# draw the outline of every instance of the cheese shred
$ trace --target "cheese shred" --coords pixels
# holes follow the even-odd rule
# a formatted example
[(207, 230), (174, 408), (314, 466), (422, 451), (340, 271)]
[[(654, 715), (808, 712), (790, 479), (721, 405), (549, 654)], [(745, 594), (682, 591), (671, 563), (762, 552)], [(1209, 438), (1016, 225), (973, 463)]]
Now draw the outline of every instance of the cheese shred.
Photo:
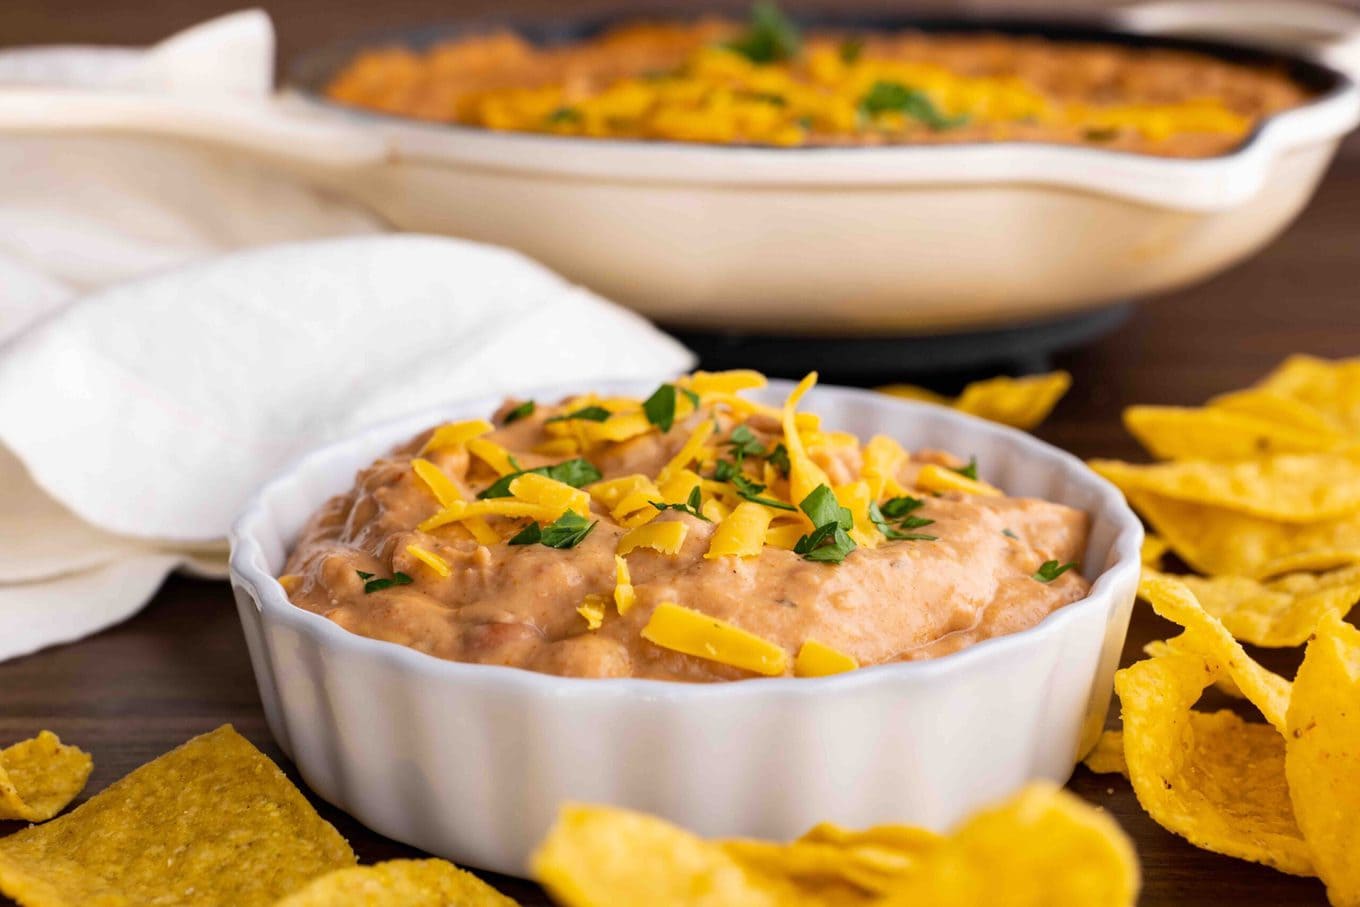
[(782, 647), (727, 622), (671, 602), (662, 602), (656, 609), (641, 634), (643, 638), (658, 646), (692, 656), (768, 676), (784, 675), (787, 665), (787, 654)]

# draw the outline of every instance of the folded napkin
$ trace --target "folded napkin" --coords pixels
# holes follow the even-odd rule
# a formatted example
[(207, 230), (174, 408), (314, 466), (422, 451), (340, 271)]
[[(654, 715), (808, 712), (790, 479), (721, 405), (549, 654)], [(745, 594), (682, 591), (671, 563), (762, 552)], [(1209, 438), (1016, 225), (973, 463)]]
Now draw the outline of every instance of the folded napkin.
[(302, 452), (375, 423), (460, 398), (509, 393), (554, 383), (658, 378), (690, 368), (692, 355), (643, 319), (565, 281), (515, 252), (467, 242), (423, 236), (385, 236), (288, 244), (237, 253), (92, 293), (0, 347), (0, 536), (0, 659), (85, 635), (128, 616), (147, 600), (168, 572), (180, 565), (207, 575), (223, 575), (223, 538), (236, 511), (263, 481)]

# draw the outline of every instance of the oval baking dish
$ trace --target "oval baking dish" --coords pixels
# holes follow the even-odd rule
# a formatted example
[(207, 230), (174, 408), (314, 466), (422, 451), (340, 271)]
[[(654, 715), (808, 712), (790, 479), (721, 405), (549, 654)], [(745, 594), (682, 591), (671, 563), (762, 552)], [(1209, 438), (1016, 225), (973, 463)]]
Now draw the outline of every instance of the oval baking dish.
[[(314, 791), (381, 833), (472, 866), (521, 875), (528, 855), (564, 801), (598, 801), (647, 810), (708, 835), (789, 838), (824, 819), (855, 826), (907, 821), (940, 828), (1037, 776), (1063, 781), (1102, 728), (1138, 578), (1142, 527), (1116, 490), (1074, 458), (1019, 432), (942, 409), (850, 389), (816, 388), (805, 401), (831, 427), (861, 434), (887, 433), (909, 445), (974, 452), (1003, 490), (1078, 506), (1093, 517), (1085, 562), (1092, 593), (1023, 632), (995, 638), (934, 660), (882, 665), (824, 679), (757, 679), (706, 685), (635, 679), (569, 679), (513, 668), (447, 662), (399, 645), (359, 636), (290, 603), (274, 578), (303, 523), (325, 499), (347, 486), (356, 470), (424, 427), (441, 420), (485, 416), (499, 401), (474, 401), (376, 428), (310, 455), (264, 488), (240, 517), (232, 534), (231, 576), (269, 727)], [(778, 402), (792, 385), (774, 381), (757, 399)], [(633, 384), (597, 389), (634, 394), (652, 389)]]

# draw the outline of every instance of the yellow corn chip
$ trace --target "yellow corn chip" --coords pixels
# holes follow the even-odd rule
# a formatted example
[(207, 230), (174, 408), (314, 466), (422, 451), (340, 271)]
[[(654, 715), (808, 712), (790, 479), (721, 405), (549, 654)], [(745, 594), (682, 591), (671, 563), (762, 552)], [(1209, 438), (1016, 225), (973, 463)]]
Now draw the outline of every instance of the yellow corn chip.
[(1294, 573), (1263, 583), (1246, 577), (1224, 576), (1205, 578), (1185, 576), (1181, 578), (1207, 612), (1216, 617), (1235, 638), (1261, 647), (1285, 647), (1301, 645), (1307, 640), (1322, 617), (1328, 614), (1343, 616), (1360, 600), (1360, 567), (1354, 566), (1322, 574)]
[(1217, 507), (1252, 516), (1287, 523), (1313, 523), (1357, 514), (1360, 509), (1360, 459), (1334, 454), (1282, 454), (1229, 463), (1187, 461), (1140, 466), (1111, 460), (1092, 460), (1091, 467), (1126, 493), (1140, 492)]
[(1296, 355), (1290, 357), (1257, 385), (1257, 389), (1294, 400), (1315, 410), (1348, 433), (1360, 435), (1360, 358), (1341, 360), (1327, 360), (1304, 355)]
[(1186, 632), (1176, 640), (1175, 648), (1202, 656), (1219, 673), (1228, 674), (1249, 701), (1257, 707), (1273, 727), (1284, 733), (1286, 713), (1290, 695), (1290, 681), (1269, 671), (1251, 659), (1217, 619), (1204, 610), (1188, 587), (1177, 578), (1145, 570), (1139, 586), (1139, 595), (1150, 602), (1159, 615), (1185, 628)]
[[(1167, 640), (1153, 640), (1144, 645), (1143, 650), (1148, 656), (1155, 657), (1177, 653), (1197, 654), (1195, 648), (1185, 642), (1185, 633)], [(1246, 699), (1246, 697), (1227, 673), (1218, 673), (1213, 682), (1213, 687), (1231, 698), (1238, 699)]]
[(1217, 672), (1211, 663), (1198, 655), (1178, 652), (1141, 661), (1116, 673), (1115, 684), (1123, 708), (1124, 750), (1130, 780), (1142, 808), (1159, 824), (1204, 849), (1265, 864), (1288, 873), (1304, 875), (1312, 873), (1310, 853), (1295, 822), (1284, 777), (1284, 738), (1267, 724), (1247, 723), (1229, 711), (1205, 713), (1191, 709)]
[(1341, 548), (1314, 548), (1285, 555), (1265, 563), (1256, 574), (1261, 577), (1277, 577), (1287, 574), (1299, 572), (1304, 573), (1331, 571), (1338, 568), (1360, 564), (1360, 548), (1349, 549)]
[(797, 891), (791, 884), (777, 885), (751, 871), (715, 843), (706, 841), (655, 817), (610, 807), (571, 805), (562, 808), (557, 821), (531, 860), (532, 873), (561, 907), (612, 907), (635, 904), (651, 907), (774, 907), (793, 902)]
[(1285, 766), (1294, 813), (1311, 851), (1317, 872), (1326, 884), (1330, 902), (1339, 907), (1360, 905), (1360, 632), (1332, 613), (1322, 619), (1298, 673), (1288, 715)]
[(1182, 501), (1129, 489), (1126, 494), (1130, 502), (1181, 559), (1200, 572), (1208, 574), (1227, 574), (1259, 577), (1308, 568), (1303, 560), (1312, 552), (1324, 552), (1328, 558), (1316, 564), (1319, 569), (1348, 562), (1338, 558), (1338, 552), (1360, 551), (1360, 515), (1352, 515), (1341, 519), (1305, 525), (1291, 524), (1258, 518), (1220, 508)]
[(998, 807), (985, 810), (962, 824), (882, 901), (883, 907), (979, 907), (1042, 907), (1046, 905), (1081, 905), (1085, 907), (1126, 907), (1136, 902), (1140, 881), (1134, 847), (1111, 816), (1047, 782), (1035, 782)]
[(194, 739), (126, 776), (66, 815), (0, 839), (0, 891), (26, 907), (82, 907), (86, 905), (268, 905), (326, 871), (353, 865), (356, 860), (347, 843), (311, 806), (280, 770), (228, 725)]
[(1119, 730), (1106, 730), (1101, 735), (1092, 751), (1083, 759), (1083, 764), (1091, 771), (1098, 774), (1118, 773), (1128, 777), (1128, 768), (1124, 756), (1123, 732)]
[(1071, 376), (1065, 370), (1046, 374), (1014, 378), (1004, 376), (969, 384), (955, 401), (920, 387), (901, 384), (880, 387), (879, 391), (898, 397), (946, 406), (992, 421), (1026, 430), (1034, 429), (1045, 419), (1071, 386)]
[(93, 767), (92, 757), (76, 747), (62, 744), (57, 735), (43, 730), (37, 737), (17, 743), (0, 751), (0, 820), (15, 819), (31, 822), (43, 822), (53, 817), (68, 805), (83, 789)]
[(787, 878), (801, 889), (817, 891), (825, 896), (837, 891), (835, 904), (862, 902), (871, 903), (875, 896), (889, 890), (898, 879), (916, 866), (915, 857), (885, 848), (872, 846), (844, 847), (823, 842), (799, 841), (780, 843), (751, 840), (720, 841), (722, 849), (750, 871), (768, 878)]
[(1297, 400), (1271, 391), (1258, 389), (1246, 389), (1217, 396), (1208, 402), (1210, 407), (1254, 416), (1281, 425), (1318, 433), (1331, 434), (1340, 442), (1344, 442), (1346, 438), (1335, 422), (1314, 408)]
[(476, 877), (443, 860), (428, 859), (424, 860), (393, 860), (374, 865), (339, 869), (315, 879), (299, 890), (277, 902), (275, 907), (451, 907), (516, 907), (517, 902), (499, 893)]
[(1133, 406), (1125, 409), (1123, 416), (1125, 426), (1153, 457), (1163, 460), (1240, 460), (1268, 454), (1325, 452), (1337, 448), (1342, 442), (1337, 434), (1310, 431), (1227, 409), (1156, 406)]
[(1169, 549), (1168, 543), (1162, 538), (1154, 533), (1145, 533), (1140, 554), (1142, 563), (1147, 566), (1156, 567), (1160, 565)]

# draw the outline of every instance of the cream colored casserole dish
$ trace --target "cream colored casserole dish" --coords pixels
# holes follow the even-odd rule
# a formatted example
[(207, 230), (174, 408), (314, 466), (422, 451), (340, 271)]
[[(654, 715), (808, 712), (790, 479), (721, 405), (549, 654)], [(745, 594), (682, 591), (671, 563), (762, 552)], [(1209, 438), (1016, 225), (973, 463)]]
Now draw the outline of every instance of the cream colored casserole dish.
[[(1360, 96), (1348, 72), (1360, 71), (1360, 16), (1314, 3), (1244, 2), (1161, 3), (1126, 9), (1091, 27), (1052, 26), (1022, 21), (936, 23), (933, 27), (1186, 48), (1234, 60), (1283, 66), (1312, 93), (1311, 101), (1270, 117), (1235, 151), (1211, 158), (1169, 159), (1089, 147), (1011, 143), (789, 148), (741, 147), (563, 137), (434, 124), (361, 112), (322, 101), (323, 88), (357, 50), (403, 37), (375, 36), (301, 60), (284, 99), (261, 108), (223, 103), (219, 111), (177, 108), (173, 101), (115, 93), (76, 112), (37, 91), (0, 93), (0, 124), (29, 130), (133, 130), (218, 145), (270, 160), (370, 207), (400, 229), (451, 234), (518, 248), (567, 276), (664, 323), (693, 328), (862, 335), (1011, 324), (1153, 295), (1209, 277), (1257, 251), (1289, 223), (1307, 202), (1342, 138), (1360, 120)], [(1231, 43), (1157, 37), (1186, 33), (1230, 35)], [(420, 45), (449, 37), (449, 30), (403, 36)], [(848, 25), (898, 27), (925, 23), (851, 20)], [(1288, 51), (1251, 50), (1262, 42)], [(580, 37), (578, 26), (556, 37)]]
[[(881, 664), (827, 677), (772, 677), (713, 683), (559, 676), (513, 667), (446, 660), (396, 642), (369, 638), (291, 602), (277, 578), (315, 510), (352, 484), (356, 471), (431, 424), (486, 416), (501, 401), (477, 400), (380, 427), (311, 455), (268, 485), (247, 508), (232, 532), (231, 579), (270, 729), (314, 791), (383, 834), (472, 866), (523, 875), (527, 856), (565, 801), (603, 802), (646, 810), (707, 835), (791, 838), (819, 820), (859, 827), (892, 820), (941, 828), (1036, 777), (1064, 781), (1102, 728), (1138, 578), (1142, 527), (1116, 490), (1074, 458), (1022, 433), (944, 409), (850, 389), (816, 388), (803, 401), (828, 429), (894, 437), (913, 448), (974, 452), (990, 480), (1009, 495), (1044, 498), (1088, 513), (1091, 527), (1081, 559), (1090, 594), (1054, 611), (1029, 629), (984, 640), (931, 660)], [(605, 395), (645, 396), (655, 385), (623, 384), (590, 388)], [(752, 398), (775, 406), (789, 394), (791, 383), (775, 382)], [(529, 396), (555, 401), (584, 388), (555, 388)]]

